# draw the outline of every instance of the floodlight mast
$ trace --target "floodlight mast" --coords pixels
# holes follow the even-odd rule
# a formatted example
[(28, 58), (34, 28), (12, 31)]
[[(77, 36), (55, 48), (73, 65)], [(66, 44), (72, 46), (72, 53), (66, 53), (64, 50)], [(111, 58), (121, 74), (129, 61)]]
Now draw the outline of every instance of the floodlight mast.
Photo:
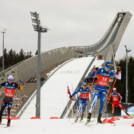
[(3, 43), (2, 44), (3, 48), (2, 52), (3, 51), (2, 64), (2, 71), (3, 71), (5, 67), (4, 66), (4, 35), (6, 32), (6, 28), (3, 28), (1, 32), (3, 36)]
[(37, 84), (36, 99), (36, 115), (34, 116), (39, 117), (40, 117), (40, 98), (41, 100), (40, 95), (41, 80), (41, 78), (40, 74), (41, 72), (41, 66), (40, 68), (41, 64), (41, 55), (40, 57), (41, 49), (41, 33), (43, 32), (47, 32), (48, 29), (44, 27), (42, 27), (40, 22), (39, 15), (37, 12), (30, 12), (33, 25), (34, 31), (38, 32), (38, 47), (37, 62)]
[(128, 101), (128, 53), (132, 50), (128, 50), (126, 44), (124, 47), (126, 51), (126, 93), (125, 102), (127, 105)]

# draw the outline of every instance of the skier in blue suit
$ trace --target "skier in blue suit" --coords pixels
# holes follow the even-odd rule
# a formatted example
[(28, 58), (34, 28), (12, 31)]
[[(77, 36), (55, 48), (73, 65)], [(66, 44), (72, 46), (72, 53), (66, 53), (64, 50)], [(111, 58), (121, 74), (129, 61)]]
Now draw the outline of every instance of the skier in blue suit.
[[(87, 122), (90, 122), (91, 116), (91, 114), (97, 102), (99, 96), (100, 98), (100, 106), (98, 120), (97, 118), (98, 123), (102, 123), (101, 118), (104, 104), (106, 96), (106, 92), (110, 77), (117, 77), (117, 74), (111, 70), (112, 65), (111, 62), (106, 62), (105, 64), (105, 68), (99, 68), (99, 69), (94, 71), (90, 74), (90, 78), (94, 77), (96, 74), (98, 77), (97, 82), (95, 86), (93, 100), (89, 110), (89, 113), (87, 118)], [(121, 75), (122, 74), (118, 75), (118, 79), (121, 79)]]
[(85, 114), (86, 107), (89, 101), (89, 97), (90, 93), (94, 94), (93, 93), (90, 89), (90, 88), (87, 87), (87, 83), (85, 82), (83, 82), (82, 85), (82, 87), (81, 87), (77, 90), (71, 95), (70, 94), (70, 98), (71, 98), (77, 94), (78, 93), (80, 93), (80, 99), (79, 106), (76, 119), (75, 121), (76, 123), (80, 115), (81, 110), (82, 110), (81, 121), (83, 120), (84, 112)]

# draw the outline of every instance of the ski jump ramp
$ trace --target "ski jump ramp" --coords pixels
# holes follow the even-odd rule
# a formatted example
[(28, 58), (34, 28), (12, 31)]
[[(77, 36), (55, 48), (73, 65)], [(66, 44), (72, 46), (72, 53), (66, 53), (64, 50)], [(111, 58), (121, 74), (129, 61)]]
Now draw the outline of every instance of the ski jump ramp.
[[(74, 51), (75, 55), (74, 59), (69, 61), (61, 67), (57, 69), (53, 75), (47, 80), (41, 88), (41, 118), (49, 118), (53, 116), (60, 117), (62, 115), (69, 100), (68, 96), (67, 95), (67, 84), (73, 90), (75, 90), (81, 84), (82, 80), (91, 70), (94, 66), (101, 66), (104, 62), (105, 61), (109, 60), (110, 61), (114, 61), (114, 58), (118, 47), (124, 32), (127, 26), (132, 15), (128, 12), (120, 12), (122, 13), (117, 13), (116, 17), (107, 31), (100, 41), (95, 44), (91, 46), (80, 47), (67, 47), (68, 52), (71, 51), (71, 55)], [(29, 103), (30, 104), (24, 107), (17, 116), (21, 116), (23, 118), (29, 118), (33, 116), (35, 116), (35, 104), (36, 98), (34, 92), (32, 99), (30, 99)], [(86, 55), (92, 55), (91, 57), (75, 58), (75, 56), (78, 57), (76, 53)], [(95, 57), (92, 56), (96, 56), (101, 54), (102, 56), (103, 54), (104, 60), (103, 60), (98, 61)], [(61, 50), (62, 55), (65, 53), (62, 51), (66, 48), (61, 48), (62, 52)], [(54, 52), (53, 54), (53, 58), (55, 56)], [(27, 109), (24, 111), (25, 107)], [(58, 55), (61, 59), (60, 55)]]
[(97, 55), (95, 56), (99, 55), (103, 55), (103, 56), (106, 61), (110, 61), (114, 59), (115, 55), (121, 40), (128, 24), (132, 16), (132, 14), (128, 12), (119, 12), (115, 17), (115, 18), (110, 26), (104, 35), (98, 42), (94, 44), (89, 46), (85, 46), (79, 47), (78, 46), (74, 47), (70, 47), (71, 50), (73, 50), (89, 55)]

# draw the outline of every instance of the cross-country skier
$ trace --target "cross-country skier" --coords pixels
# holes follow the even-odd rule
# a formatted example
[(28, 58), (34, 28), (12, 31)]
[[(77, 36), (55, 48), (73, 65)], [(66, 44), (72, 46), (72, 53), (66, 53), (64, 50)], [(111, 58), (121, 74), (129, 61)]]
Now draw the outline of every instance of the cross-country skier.
[(110, 96), (109, 100), (107, 101), (109, 101), (112, 96), (112, 116), (114, 116), (114, 109), (116, 105), (120, 107), (120, 109), (122, 109), (129, 117), (129, 115), (126, 110), (125, 110), (121, 104), (120, 100), (121, 102), (122, 98), (123, 97), (119, 94), (121, 93), (118, 93), (116, 88), (113, 88), (113, 92)]
[(23, 87), (20, 87), (17, 83), (13, 82), (14, 78), (12, 75), (9, 75), (8, 77), (8, 81), (6, 82), (4, 82), (0, 84), (0, 89), (2, 86), (5, 87), (5, 96), (2, 102), (1, 108), (0, 111), (0, 124), (2, 121), (2, 115), (4, 110), (7, 105), (8, 105), (8, 119), (7, 126), (10, 126), (11, 119), (10, 112), (12, 107), (13, 99), (15, 92), (16, 88), (23, 90)]
[(119, 77), (116, 79), (121, 79), (121, 73), (120, 75), (116, 75), (111, 69), (112, 65), (111, 62), (106, 62), (105, 64), (105, 68), (99, 68), (99, 69), (94, 71), (90, 74), (90, 78), (94, 77), (96, 74), (98, 77), (97, 82), (95, 86), (93, 100), (89, 110), (89, 113), (87, 119), (87, 123), (90, 122), (91, 116), (91, 115), (96, 104), (99, 96), (100, 98), (100, 105), (99, 114), (97, 119), (98, 123), (102, 123), (101, 118), (104, 104), (105, 100), (107, 87), (109, 82), (110, 77)]
[(87, 83), (85, 82), (83, 82), (82, 85), (82, 87), (81, 87), (71, 95), (70, 96), (71, 99), (75, 94), (80, 93), (80, 98), (79, 107), (77, 112), (77, 116), (75, 122), (77, 122), (80, 115), (81, 110), (82, 110), (81, 121), (83, 120), (84, 112), (85, 114), (86, 107), (89, 101), (90, 97), (90, 93), (92, 93), (92, 94), (94, 93), (90, 90), (91, 89), (87, 87)]

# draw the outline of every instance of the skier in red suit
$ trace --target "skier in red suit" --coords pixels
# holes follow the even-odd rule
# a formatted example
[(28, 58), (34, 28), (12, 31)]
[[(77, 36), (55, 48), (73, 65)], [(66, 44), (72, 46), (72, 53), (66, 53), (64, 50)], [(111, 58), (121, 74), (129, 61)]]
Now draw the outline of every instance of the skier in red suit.
[[(117, 92), (116, 88), (113, 88), (113, 92), (110, 96), (110, 99), (112, 96), (112, 116), (114, 116), (114, 109), (116, 105), (119, 107), (120, 107), (120, 109), (124, 111), (127, 115), (129, 115), (125, 109), (123, 107), (121, 103), (122, 97), (120, 94), (120, 93)], [(109, 98), (108, 102), (110, 100)]]

